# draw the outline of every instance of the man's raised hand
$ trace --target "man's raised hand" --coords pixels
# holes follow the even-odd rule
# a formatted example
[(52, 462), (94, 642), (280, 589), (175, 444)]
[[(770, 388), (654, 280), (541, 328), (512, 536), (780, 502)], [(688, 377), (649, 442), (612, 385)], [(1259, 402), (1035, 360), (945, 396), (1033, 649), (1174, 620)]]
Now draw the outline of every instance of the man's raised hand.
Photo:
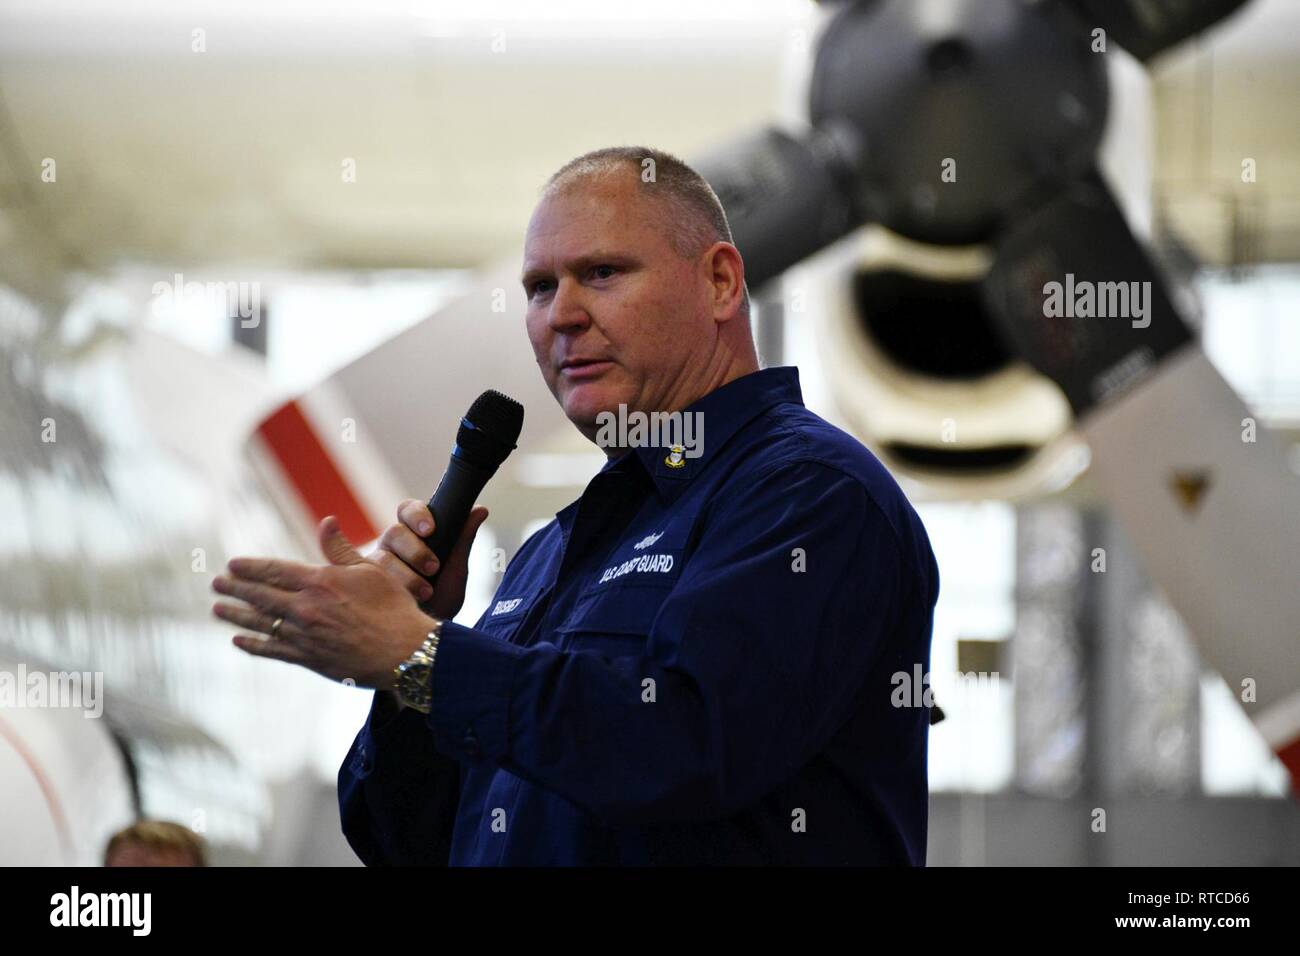
[[(435, 526), (434, 519), (425, 503), (414, 499), (407, 499), (400, 503), (397, 512), (398, 523), (388, 527), (380, 537), (377, 548), (365, 558), (382, 569), (418, 601), (426, 612), (443, 619), (452, 619), (463, 605), (468, 576), (468, 557), (478, 530), (489, 514), (486, 508), (476, 507), (471, 510), (459, 539), (441, 570), (437, 559), (422, 539), (431, 534)], [(437, 577), (431, 586), (425, 577), (435, 573)]]

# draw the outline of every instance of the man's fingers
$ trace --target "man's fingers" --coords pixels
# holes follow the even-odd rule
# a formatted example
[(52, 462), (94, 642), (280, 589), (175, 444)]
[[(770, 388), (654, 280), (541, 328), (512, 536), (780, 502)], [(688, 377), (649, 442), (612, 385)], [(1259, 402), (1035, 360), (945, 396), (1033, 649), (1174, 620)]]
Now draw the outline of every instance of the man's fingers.
[(301, 590), (309, 586), (313, 578), (314, 570), (311, 566), (297, 562), (276, 559), (236, 557), (228, 561), (228, 569), (235, 578), (261, 583), (289, 591)]
[(426, 503), (413, 499), (406, 499), (399, 506), (397, 516), (399, 521), (420, 538), (426, 537), (433, 532), (435, 525), (434, 519)]
[(331, 565), (347, 565), (357, 563), (364, 559), (343, 533), (335, 517), (331, 515), (323, 518), (318, 527), (318, 543), (323, 555)]
[[(258, 632), (262, 635), (270, 635), (274, 622), (280, 615), (259, 611), (250, 607), (223, 602), (216, 602), (212, 608), (214, 616), (230, 622), (243, 629)], [(297, 636), (296, 626), (284, 619), (274, 639), (287, 640)]]
[(400, 558), (388, 550), (380, 548), (371, 554), (369, 558), (419, 601), (427, 600), (432, 596), (433, 588), (424, 577), (417, 574)]
[(437, 571), (439, 565), (436, 557), (418, 536), (404, 525), (399, 524), (388, 527), (381, 537), (379, 545), (380, 549), (394, 555), (407, 565), (416, 574), (426, 576), (431, 575)]
[(275, 616), (287, 616), (293, 593), (255, 582), (218, 575), (213, 579), (212, 586), (214, 591), (221, 594), (234, 597)]
[(250, 655), (278, 660), (288, 663), (310, 667), (309, 657), (295, 645), (282, 640), (273, 640), (246, 634), (237, 634), (232, 639), (233, 644)]

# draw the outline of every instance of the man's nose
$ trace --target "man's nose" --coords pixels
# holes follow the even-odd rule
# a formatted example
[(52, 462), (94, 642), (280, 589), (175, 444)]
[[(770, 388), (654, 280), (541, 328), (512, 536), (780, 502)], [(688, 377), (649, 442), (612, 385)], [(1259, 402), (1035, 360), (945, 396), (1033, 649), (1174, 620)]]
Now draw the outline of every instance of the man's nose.
[(570, 332), (584, 328), (591, 323), (584, 291), (579, 284), (566, 278), (560, 280), (551, 301), (548, 322), (551, 328), (557, 332)]

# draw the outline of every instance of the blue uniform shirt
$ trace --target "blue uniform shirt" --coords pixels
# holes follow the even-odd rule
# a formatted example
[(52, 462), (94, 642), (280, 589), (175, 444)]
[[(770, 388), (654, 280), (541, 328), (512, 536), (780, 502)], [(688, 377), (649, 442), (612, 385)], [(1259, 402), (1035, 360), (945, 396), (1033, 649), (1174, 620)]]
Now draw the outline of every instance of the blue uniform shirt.
[(524, 543), (511, 561), (491, 605), (473, 628), (445, 623), (433, 672), (431, 715), (374, 704), (339, 771), (341, 825), (350, 844), (366, 864), (925, 864), (929, 710), (915, 682), (927, 672), (938, 572), (923, 525), (894, 480), (863, 444), (804, 408), (796, 369), (783, 366), (745, 375), (704, 396), (685, 411), (703, 413), (703, 453), (673, 468), (663, 447), (637, 447), (602, 467), (580, 497)]

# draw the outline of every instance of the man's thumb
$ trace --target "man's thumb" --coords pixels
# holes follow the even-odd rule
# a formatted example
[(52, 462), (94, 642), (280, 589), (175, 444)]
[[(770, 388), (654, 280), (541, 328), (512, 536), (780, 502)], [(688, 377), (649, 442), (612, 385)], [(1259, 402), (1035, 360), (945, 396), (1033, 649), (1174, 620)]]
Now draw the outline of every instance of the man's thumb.
[(319, 546), (324, 557), (333, 565), (350, 565), (364, 560), (343, 533), (334, 516), (328, 516), (321, 521), (318, 530)]
[(479, 529), (488, 516), (488, 509), (479, 506), (472, 509), (462, 530), (460, 537), (448, 559), (448, 565), (467, 568), (469, 552)]

